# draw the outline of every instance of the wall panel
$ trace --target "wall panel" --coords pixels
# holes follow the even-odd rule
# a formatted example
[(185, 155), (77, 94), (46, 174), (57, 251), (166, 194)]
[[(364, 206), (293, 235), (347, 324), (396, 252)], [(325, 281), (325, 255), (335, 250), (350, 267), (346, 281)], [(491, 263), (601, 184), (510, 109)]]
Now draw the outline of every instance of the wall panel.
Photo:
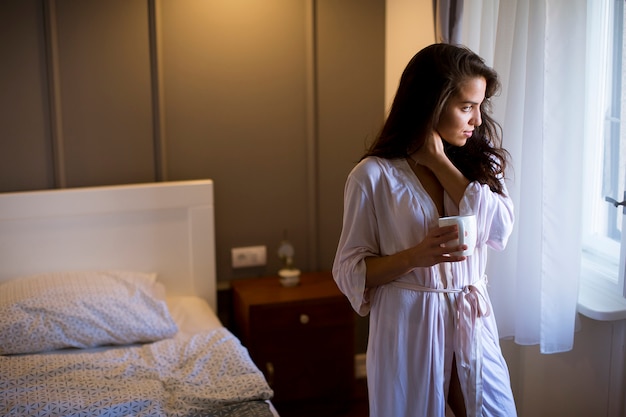
[[(346, 178), (382, 125), (384, 114), (384, 78), (385, 0), (318, 0), (317, 5), (317, 53), (318, 147), (319, 159), (318, 163), (319, 253), (319, 269), (331, 269), (342, 225), (343, 201), (343, 191)], [(359, 317), (357, 321), (356, 342), (356, 352), (366, 351), (368, 332), (368, 318)]]
[(52, 3), (56, 20), (60, 101), (61, 107), (62, 136), (67, 186), (80, 186), (155, 181), (150, 58), (147, 2), (140, 0), (58, 0)]
[(382, 126), (384, 114), (384, 70), (385, 0), (319, 0), (317, 11), (318, 129), (318, 146), (320, 158), (319, 177), (320, 241), (324, 243), (320, 248), (320, 264), (327, 269), (331, 267), (341, 229), (344, 184), (348, 174)]
[(42, 8), (39, 1), (32, 0), (0, 2), (0, 54), (2, 61), (0, 68), (0, 191), (11, 191), (44, 189), (54, 186), (51, 148), (50, 142), (45, 45)]
[[(305, 90), (306, 2), (289, 0), (212, 0), (161, 0), (160, 5), (159, 35), (162, 39), (161, 50), (164, 115), (164, 136), (168, 179), (212, 178), (215, 182), (218, 277), (222, 279), (253, 274), (277, 273), (279, 266), (276, 250), (285, 229), (296, 250), (296, 263), (303, 269), (309, 269), (306, 261), (307, 241), (306, 218), (310, 203), (307, 199), (306, 133), (305, 128), (306, 103)], [(230, 266), (230, 247), (263, 244), (268, 246), (268, 267), (257, 270), (233, 270)]]

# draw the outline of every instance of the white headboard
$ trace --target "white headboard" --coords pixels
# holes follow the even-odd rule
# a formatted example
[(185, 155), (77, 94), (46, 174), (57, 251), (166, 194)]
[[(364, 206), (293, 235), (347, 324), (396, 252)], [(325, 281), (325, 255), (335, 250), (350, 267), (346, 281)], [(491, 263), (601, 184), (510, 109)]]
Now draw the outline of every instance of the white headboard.
[(216, 294), (213, 182), (208, 180), (170, 182), (9, 193), (0, 193), (0, 281), (41, 272), (114, 269), (158, 273), (158, 280), (164, 284), (170, 295), (197, 295), (207, 300), (217, 313)]

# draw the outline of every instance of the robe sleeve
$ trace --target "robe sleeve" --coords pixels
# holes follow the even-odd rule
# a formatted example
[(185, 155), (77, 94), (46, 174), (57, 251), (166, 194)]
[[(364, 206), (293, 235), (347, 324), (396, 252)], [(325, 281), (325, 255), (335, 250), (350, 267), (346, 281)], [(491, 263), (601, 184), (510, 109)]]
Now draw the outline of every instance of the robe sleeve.
[(514, 209), (512, 201), (508, 195), (506, 187), (503, 182), (504, 191), (504, 195), (493, 192), (488, 185), (482, 185), (476, 182), (473, 182), (469, 184), (459, 205), (459, 214), (464, 215), (471, 214), (475, 214), (477, 219), (477, 245), (486, 245), (495, 250), (502, 251), (506, 245), (513, 228), (514, 220)]
[(379, 255), (379, 240), (377, 230), (377, 222), (374, 207), (368, 187), (361, 183), (351, 174), (347, 179), (344, 191), (344, 209), (342, 230), (333, 266), (333, 276), (340, 290), (349, 300), (353, 309), (361, 316), (367, 315), (370, 310), (370, 297), (375, 289), (369, 289), (365, 288), (366, 271), (365, 258)]

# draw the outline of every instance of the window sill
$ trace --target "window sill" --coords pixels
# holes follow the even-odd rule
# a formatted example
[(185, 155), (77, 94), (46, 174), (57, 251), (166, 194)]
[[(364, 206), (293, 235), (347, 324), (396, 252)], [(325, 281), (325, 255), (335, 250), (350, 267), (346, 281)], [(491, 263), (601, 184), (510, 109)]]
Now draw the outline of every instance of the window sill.
[(583, 273), (580, 283), (577, 308), (578, 312), (589, 318), (600, 321), (614, 321), (626, 319), (626, 299), (619, 294), (593, 282)]

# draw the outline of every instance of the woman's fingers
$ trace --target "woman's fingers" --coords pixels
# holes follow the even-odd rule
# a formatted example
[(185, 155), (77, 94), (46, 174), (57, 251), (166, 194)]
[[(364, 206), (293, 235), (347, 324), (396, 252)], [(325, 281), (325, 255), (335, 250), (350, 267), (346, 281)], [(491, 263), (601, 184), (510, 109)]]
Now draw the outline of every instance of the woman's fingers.
[(458, 226), (452, 224), (451, 226), (437, 227), (432, 228), (423, 241), (412, 249), (413, 266), (418, 267), (426, 267), (435, 265), (444, 262), (458, 262), (466, 259), (466, 256), (455, 255), (452, 253), (462, 251), (468, 248), (464, 245), (446, 246), (447, 243), (458, 239)]
[(460, 252), (467, 249), (467, 245), (448, 246), (445, 244), (458, 239), (458, 227), (454, 225), (442, 227), (433, 230), (434, 236), (438, 246), (437, 251), (439, 256), (443, 258), (439, 262), (457, 262), (466, 259), (466, 257), (461, 255), (454, 255), (454, 252)]

